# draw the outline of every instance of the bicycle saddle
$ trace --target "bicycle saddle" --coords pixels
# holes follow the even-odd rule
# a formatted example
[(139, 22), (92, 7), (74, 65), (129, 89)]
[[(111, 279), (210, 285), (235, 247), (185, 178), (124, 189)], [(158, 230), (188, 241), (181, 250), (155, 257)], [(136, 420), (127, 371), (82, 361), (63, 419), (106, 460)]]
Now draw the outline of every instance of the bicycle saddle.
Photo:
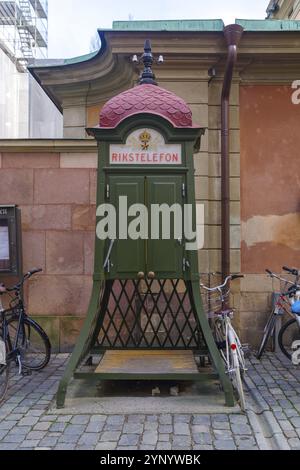
[(214, 314), (216, 315), (226, 315), (226, 316), (230, 315), (233, 311), (232, 309), (226, 309), (224, 310), (215, 311)]

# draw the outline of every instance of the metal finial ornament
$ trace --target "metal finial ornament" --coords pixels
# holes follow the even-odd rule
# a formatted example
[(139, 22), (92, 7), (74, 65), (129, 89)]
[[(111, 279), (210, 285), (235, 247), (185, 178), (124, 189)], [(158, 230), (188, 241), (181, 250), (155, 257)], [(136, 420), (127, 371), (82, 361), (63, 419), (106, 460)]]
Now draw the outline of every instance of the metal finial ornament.
[(161, 54), (158, 59), (159, 60), (155, 60), (152, 54), (151, 43), (149, 39), (146, 39), (144, 46), (144, 53), (139, 59), (135, 54), (131, 60), (135, 63), (143, 62), (144, 66), (144, 69), (140, 76), (139, 81), (139, 85), (148, 84), (157, 85), (155, 78), (155, 74), (153, 73), (152, 66), (155, 61), (159, 64), (163, 63), (163, 57)]

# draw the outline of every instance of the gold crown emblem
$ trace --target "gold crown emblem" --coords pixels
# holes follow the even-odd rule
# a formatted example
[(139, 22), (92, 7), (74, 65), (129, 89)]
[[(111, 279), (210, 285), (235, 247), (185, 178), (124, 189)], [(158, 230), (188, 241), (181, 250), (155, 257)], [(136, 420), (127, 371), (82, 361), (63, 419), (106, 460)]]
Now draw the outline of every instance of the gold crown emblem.
[(149, 148), (149, 143), (151, 139), (151, 134), (147, 131), (145, 130), (140, 134), (139, 139), (142, 145), (142, 150), (148, 150)]

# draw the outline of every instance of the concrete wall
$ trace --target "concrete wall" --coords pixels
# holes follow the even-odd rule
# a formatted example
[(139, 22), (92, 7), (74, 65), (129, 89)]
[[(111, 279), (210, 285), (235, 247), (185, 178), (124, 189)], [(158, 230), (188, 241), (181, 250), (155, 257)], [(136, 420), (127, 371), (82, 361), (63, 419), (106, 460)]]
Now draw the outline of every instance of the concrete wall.
[(19, 138), (28, 137), (29, 133), (28, 122), (29, 117), (28, 110), (28, 102), (29, 98), (28, 91), (28, 78), (27, 74), (18, 72), (15, 65), (0, 47), (0, 138)]
[(36, 81), (27, 73), (22, 73), (18, 71), (14, 63), (0, 47), (0, 138), (4, 139), (9, 138), (61, 138), (63, 133), (63, 118), (61, 114)]

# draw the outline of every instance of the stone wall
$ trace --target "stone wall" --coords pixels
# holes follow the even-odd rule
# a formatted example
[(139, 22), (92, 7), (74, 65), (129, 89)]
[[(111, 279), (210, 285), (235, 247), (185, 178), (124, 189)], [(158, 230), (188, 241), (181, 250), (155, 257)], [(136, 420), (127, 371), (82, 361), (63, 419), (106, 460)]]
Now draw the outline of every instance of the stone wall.
[(282, 266), (300, 266), (300, 222), (299, 203), (300, 199), (299, 182), (299, 157), (300, 137), (299, 132), (300, 106), (292, 103), (292, 90), (290, 86), (276, 85), (257, 85), (255, 86), (242, 86), (240, 91), (241, 109), (241, 204), (242, 233), (241, 256), (242, 268), (245, 278), (241, 283), (241, 292), (236, 298), (236, 305), (240, 311), (241, 327), (244, 339), (255, 345), (258, 344), (271, 304), (272, 292), (280, 290), (279, 281), (272, 281), (265, 273), (266, 267), (278, 273), (282, 273)]
[(22, 212), (22, 228), (24, 268), (25, 271), (33, 267), (43, 267), (43, 273), (35, 276), (28, 283), (25, 293), (25, 297), (29, 311), (45, 329), (51, 338), (54, 349), (64, 351), (69, 350), (74, 344), (86, 313), (91, 291), (93, 267), (94, 237), (96, 192), (96, 171), (97, 161), (96, 150), (92, 153), (66, 153), (47, 150), (47, 152), (31, 153), (27, 151), (20, 153), (2, 153), (1, 158), (0, 183), (0, 196), (1, 204), (18, 204)]

